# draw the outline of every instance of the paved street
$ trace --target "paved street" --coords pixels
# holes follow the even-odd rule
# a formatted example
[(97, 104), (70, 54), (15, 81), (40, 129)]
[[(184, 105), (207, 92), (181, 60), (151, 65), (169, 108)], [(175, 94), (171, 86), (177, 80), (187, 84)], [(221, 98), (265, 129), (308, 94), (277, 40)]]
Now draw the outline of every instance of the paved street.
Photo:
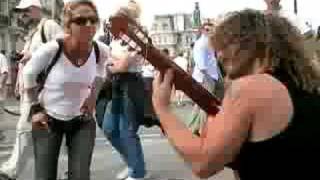
[[(188, 167), (183, 161), (175, 152), (166, 139), (161, 134), (159, 129), (153, 128), (148, 129), (142, 128), (140, 132), (142, 139), (146, 162), (147, 162), (147, 169), (152, 173), (152, 179), (159, 180), (197, 180), (192, 175)], [(113, 180), (117, 172), (123, 168), (123, 164), (120, 159), (117, 153), (116, 153), (105, 139), (100, 129), (97, 129), (97, 133), (96, 144), (93, 157), (92, 166), (92, 180)], [(12, 148), (11, 144), (13, 143), (15, 136), (15, 125), (17, 121), (17, 117), (5, 114), (0, 120), (1, 125), (0, 129), (5, 130), (5, 134), (9, 137), (10, 143), (0, 145), (0, 162), (3, 162), (9, 155)], [(234, 180), (232, 172), (227, 169), (209, 180)], [(59, 176), (61, 176), (64, 170), (61, 169), (67, 169), (65, 149), (60, 152), (63, 154), (59, 164)], [(180, 116), (189, 116), (191, 111), (191, 106), (189, 105), (182, 108), (177, 109), (176, 112)], [(32, 180), (32, 162), (30, 161), (31, 164), (25, 170), (21, 180)], [(14, 103), (8, 103), (8, 107), (10, 105), (14, 108)]]

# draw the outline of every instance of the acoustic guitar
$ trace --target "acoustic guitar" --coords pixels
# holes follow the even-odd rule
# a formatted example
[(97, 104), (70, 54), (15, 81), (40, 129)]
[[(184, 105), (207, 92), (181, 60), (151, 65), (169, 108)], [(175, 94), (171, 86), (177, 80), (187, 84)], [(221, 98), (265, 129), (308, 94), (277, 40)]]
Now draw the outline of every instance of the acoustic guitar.
[(163, 73), (170, 68), (174, 70), (174, 84), (176, 89), (182, 91), (189, 97), (205, 111), (209, 114), (215, 114), (219, 111), (219, 107), (221, 104), (221, 100), (214, 95), (209, 92), (200, 84), (195, 80), (186, 72), (173, 62), (168, 56), (164, 54), (152, 44), (152, 40), (139, 24), (135, 20), (131, 18), (125, 13), (118, 13), (110, 18), (109, 21), (111, 26), (110, 30), (115, 38), (119, 38), (127, 44), (131, 50), (134, 50), (138, 52), (158, 70)]

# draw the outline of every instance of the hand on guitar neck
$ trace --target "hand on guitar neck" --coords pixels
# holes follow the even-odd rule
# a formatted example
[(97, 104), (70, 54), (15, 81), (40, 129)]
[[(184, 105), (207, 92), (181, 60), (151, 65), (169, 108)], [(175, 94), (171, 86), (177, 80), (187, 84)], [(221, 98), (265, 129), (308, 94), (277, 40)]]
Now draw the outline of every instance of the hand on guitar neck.
[(195, 80), (186, 72), (177, 65), (172, 61), (158, 49), (152, 45), (151, 39), (134, 20), (127, 16), (123, 14), (119, 14), (110, 18), (111, 32), (115, 38), (120, 38), (128, 43), (129, 46), (137, 51), (157, 69), (163, 74), (169, 69), (172, 69), (174, 75), (173, 78), (173, 82), (177, 90), (181, 90), (204, 110), (208, 113), (213, 115), (217, 113), (220, 109), (217, 107), (221, 105), (221, 100), (214, 95), (209, 92), (200, 84)]

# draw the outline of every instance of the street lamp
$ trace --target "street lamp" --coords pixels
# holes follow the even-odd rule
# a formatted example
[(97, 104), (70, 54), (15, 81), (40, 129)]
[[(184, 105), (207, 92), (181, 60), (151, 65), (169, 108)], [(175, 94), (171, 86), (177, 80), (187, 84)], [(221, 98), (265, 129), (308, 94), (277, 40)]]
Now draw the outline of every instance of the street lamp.
[(294, 0), (294, 12), (297, 16), (298, 11), (297, 0)]

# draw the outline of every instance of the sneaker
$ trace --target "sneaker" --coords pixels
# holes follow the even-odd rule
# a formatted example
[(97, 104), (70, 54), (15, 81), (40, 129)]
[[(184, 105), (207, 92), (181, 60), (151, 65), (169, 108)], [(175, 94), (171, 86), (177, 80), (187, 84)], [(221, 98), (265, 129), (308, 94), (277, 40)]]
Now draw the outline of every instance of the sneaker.
[(62, 177), (58, 180), (68, 180), (68, 171), (64, 172), (66, 173), (63, 173)]
[(129, 171), (128, 167), (122, 170), (122, 171), (117, 174), (116, 179), (121, 180), (125, 180), (127, 177), (128, 179)]
[(124, 180), (146, 180), (151, 178), (151, 175), (148, 171), (143, 178), (138, 178), (128, 177)]
[(0, 171), (0, 180), (15, 180), (17, 179), (13, 178), (10, 177), (6, 174)]

